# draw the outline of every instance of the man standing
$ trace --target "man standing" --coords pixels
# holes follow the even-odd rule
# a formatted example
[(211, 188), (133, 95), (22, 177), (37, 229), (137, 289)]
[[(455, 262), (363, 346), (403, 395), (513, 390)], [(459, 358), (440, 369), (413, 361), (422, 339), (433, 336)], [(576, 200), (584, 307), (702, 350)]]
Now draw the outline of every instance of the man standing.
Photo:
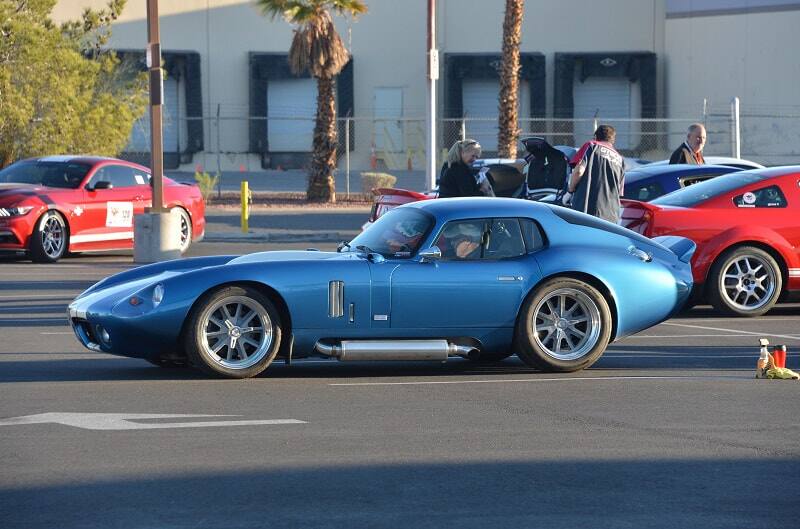
[(620, 199), (624, 183), (624, 159), (614, 148), (616, 132), (611, 125), (600, 125), (594, 133), (594, 140), (585, 143), (569, 163), (574, 166), (568, 185), (568, 191), (571, 195), (572, 208), (615, 223), (619, 221)]
[(669, 164), (682, 164), (703, 165), (705, 162), (702, 153), (707, 137), (705, 127), (699, 123), (693, 123), (688, 129), (687, 140), (673, 152), (669, 160)]

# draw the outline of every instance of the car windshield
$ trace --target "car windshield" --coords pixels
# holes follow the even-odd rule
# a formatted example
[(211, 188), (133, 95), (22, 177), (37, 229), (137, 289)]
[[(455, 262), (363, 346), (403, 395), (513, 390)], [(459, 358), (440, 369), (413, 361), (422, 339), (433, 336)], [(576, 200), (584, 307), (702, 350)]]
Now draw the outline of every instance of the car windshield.
[(433, 226), (434, 220), (431, 215), (415, 208), (399, 207), (389, 211), (349, 243), (349, 251), (363, 251), (379, 253), (386, 257), (403, 258), (410, 258), (418, 251), (421, 244)]
[(24, 161), (15, 163), (0, 171), (0, 183), (16, 183), (40, 185), (48, 187), (73, 189), (78, 187), (87, 173), (91, 169), (91, 165), (82, 163), (66, 162)]
[(693, 207), (709, 199), (748, 184), (762, 180), (766, 177), (756, 172), (747, 171), (731, 173), (707, 180), (673, 192), (653, 200), (651, 204), (684, 207)]

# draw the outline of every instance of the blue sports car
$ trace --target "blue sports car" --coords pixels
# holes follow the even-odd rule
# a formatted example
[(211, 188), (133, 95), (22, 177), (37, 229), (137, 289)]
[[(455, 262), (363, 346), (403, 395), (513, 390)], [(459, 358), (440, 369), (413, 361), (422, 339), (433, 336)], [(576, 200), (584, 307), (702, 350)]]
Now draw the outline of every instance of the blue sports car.
[(498, 198), (459, 198), (416, 202), (393, 209), (337, 252), (303, 251), (276, 251), (237, 256), (200, 257), (142, 266), (104, 279), (78, 296), (69, 306), (69, 318), (78, 340), (91, 350), (144, 359), (163, 366), (186, 362), (211, 374), (234, 378), (252, 377), (263, 371), (277, 356), (286, 360), (313, 355), (349, 360), (445, 360), (452, 356), (496, 360), (516, 353), (525, 363), (545, 371), (574, 371), (593, 365), (611, 341), (660, 323), (680, 309), (690, 294), (692, 279), (689, 262), (696, 245), (681, 236), (648, 239), (624, 228), (572, 210), (528, 201)]
[(647, 202), (666, 194), (699, 182), (725, 174), (743, 170), (739, 167), (718, 165), (689, 165), (679, 164), (675, 165), (655, 164), (648, 164), (625, 172), (625, 182), (623, 198)]

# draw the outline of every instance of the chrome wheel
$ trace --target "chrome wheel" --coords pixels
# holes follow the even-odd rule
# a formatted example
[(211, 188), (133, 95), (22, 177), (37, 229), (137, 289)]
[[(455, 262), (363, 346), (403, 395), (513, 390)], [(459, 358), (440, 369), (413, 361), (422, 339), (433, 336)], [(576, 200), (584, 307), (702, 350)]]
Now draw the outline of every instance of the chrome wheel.
[(720, 277), (719, 291), (727, 298), (728, 303), (737, 309), (745, 311), (756, 310), (769, 303), (776, 289), (776, 272), (770, 264), (759, 256), (753, 255), (742, 255), (736, 257), (728, 263)]
[(192, 239), (192, 225), (187, 213), (181, 210), (180, 213), (180, 252), (183, 253), (187, 251), (191, 243)]
[(204, 312), (202, 324), (202, 345), (205, 355), (215, 363), (222, 367), (233, 370), (247, 369), (261, 361), (272, 348), (274, 337), (273, 329), (274, 325), (266, 308), (255, 300), (244, 296), (234, 296), (221, 299)]
[(66, 237), (66, 229), (64, 223), (58, 215), (54, 214), (48, 214), (42, 219), (39, 231), (39, 236), (41, 237), (42, 249), (46, 256), (51, 259), (55, 260), (61, 257), (64, 252)]
[(573, 288), (560, 288), (549, 293), (541, 299), (534, 309), (532, 321), (532, 334), (543, 353), (559, 361), (569, 361), (581, 358), (590, 352), (598, 342), (602, 329), (600, 311), (595, 302), (585, 293)]

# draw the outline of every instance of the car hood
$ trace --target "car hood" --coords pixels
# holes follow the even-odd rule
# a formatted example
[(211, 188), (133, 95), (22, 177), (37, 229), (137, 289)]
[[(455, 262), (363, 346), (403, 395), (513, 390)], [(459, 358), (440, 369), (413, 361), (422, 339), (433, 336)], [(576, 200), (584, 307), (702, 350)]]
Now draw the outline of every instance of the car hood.
[(333, 252), (311, 251), (267, 251), (244, 255), (230, 260), (226, 265), (233, 265), (249, 263), (268, 262), (310, 261), (314, 261), (332, 259), (350, 259), (357, 258), (357, 254), (353, 252), (347, 252), (341, 253)]
[(45, 192), (45, 188), (37, 185), (16, 183), (0, 183), (0, 203), (5, 204), (9, 204), (14, 203), (29, 196), (39, 194)]

